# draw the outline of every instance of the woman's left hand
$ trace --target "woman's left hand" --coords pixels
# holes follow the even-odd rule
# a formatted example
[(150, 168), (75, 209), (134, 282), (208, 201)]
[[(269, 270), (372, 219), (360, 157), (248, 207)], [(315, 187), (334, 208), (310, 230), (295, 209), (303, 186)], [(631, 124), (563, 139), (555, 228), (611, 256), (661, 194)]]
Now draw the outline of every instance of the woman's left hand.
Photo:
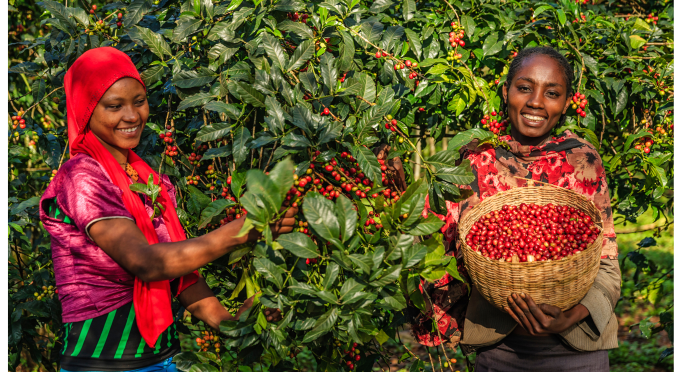
[(546, 304), (536, 304), (530, 295), (513, 293), (507, 300), (509, 305), (505, 309), (512, 318), (530, 334), (536, 336), (540, 335), (555, 334), (563, 332), (579, 321), (588, 316), (590, 314), (584, 305), (578, 304), (567, 311), (563, 311), (559, 308), (555, 306)]

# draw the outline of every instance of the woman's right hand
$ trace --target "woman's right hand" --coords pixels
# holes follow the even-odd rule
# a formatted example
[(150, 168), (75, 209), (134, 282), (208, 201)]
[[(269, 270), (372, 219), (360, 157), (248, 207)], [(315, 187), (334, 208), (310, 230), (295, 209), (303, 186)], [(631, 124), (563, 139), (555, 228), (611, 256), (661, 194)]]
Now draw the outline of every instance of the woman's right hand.
[[(297, 222), (296, 217), (298, 213), (299, 209), (298, 207), (289, 207), (286, 212), (279, 220), (269, 226), (273, 235), (273, 239), (276, 239), (279, 235), (291, 232), (294, 228)], [(261, 233), (255, 229), (252, 229), (248, 235), (247, 241), (257, 241), (261, 237)]]

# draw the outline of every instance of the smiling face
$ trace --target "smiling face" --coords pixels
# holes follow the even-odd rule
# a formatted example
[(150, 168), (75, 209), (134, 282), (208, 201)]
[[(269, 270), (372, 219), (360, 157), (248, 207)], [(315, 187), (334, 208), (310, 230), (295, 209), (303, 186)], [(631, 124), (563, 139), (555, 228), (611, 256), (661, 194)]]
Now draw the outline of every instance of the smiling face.
[(91, 129), (95, 135), (112, 154), (120, 164), (126, 161), (128, 150), (137, 146), (141, 138), (141, 134), (149, 115), (149, 109), (145, 89), (138, 81), (132, 78), (122, 78), (113, 84), (102, 97), (94, 110), (89, 123)]
[(567, 85), (563, 75), (563, 69), (557, 61), (545, 55), (538, 54), (525, 59), (520, 68), (512, 79), (508, 79), (509, 87), (503, 87), (503, 96), (508, 106), (508, 118), (512, 127), (512, 136), (523, 145), (537, 145), (547, 138), (569, 106), (571, 101), (567, 94)]

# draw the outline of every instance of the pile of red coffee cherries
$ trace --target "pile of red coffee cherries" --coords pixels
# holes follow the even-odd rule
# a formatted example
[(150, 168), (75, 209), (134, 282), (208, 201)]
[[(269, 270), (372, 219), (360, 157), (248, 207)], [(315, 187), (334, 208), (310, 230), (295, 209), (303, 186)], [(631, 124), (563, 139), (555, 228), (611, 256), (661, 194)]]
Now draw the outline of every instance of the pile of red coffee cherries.
[(483, 216), (471, 227), (470, 231), (466, 236), (466, 244), (474, 250), (491, 259), (508, 262), (518, 261), (525, 262), (556, 260), (581, 252), (596, 240), (601, 230), (586, 213), (571, 207), (551, 204), (543, 205), (521, 203), (519, 206), (504, 205), (501, 210), (490, 212)]

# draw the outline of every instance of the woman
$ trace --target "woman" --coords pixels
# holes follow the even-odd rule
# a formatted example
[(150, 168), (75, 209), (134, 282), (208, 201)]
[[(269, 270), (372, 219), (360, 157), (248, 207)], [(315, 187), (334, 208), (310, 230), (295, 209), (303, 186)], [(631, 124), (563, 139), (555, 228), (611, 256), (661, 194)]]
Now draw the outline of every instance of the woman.
[[(52, 255), (65, 332), (61, 363), (62, 371), (176, 371), (171, 359), (180, 349), (171, 309), (171, 299), (176, 296), (187, 310), (213, 328), (218, 328), (222, 321), (235, 319), (252, 305), (251, 297), (233, 317), (219, 302), (196, 269), (228, 253), (237, 246), (259, 238), (257, 231), (238, 238), (244, 219), (236, 220), (204, 236), (187, 240), (176, 213), (175, 190), (167, 176), (160, 177), (131, 149), (137, 146), (149, 115), (145, 86), (130, 58), (113, 47), (91, 49), (76, 60), (65, 76), (69, 145), (73, 157), (62, 166), (42, 197), (40, 207), (41, 220), (51, 237)], [(146, 181), (150, 174), (162, 189), (157, 200), (163, 207), (161, 216), (154, 217), (154, 209), (149, 199), (130, 190), (128, 185), (137, 180)], [(275, 234), (290, 232), (295, 222), (296, 209), (291, 209), (273, 228)]]
[[(513, 293), (508, 299), (507, 315), (485, 301), (472, 284), (469, 300), (467, 285), (448, 275), (432, 284), (425, 283), (423, 293), (429, 296), (433, 305), (426, 315), (418, 315), (412, 327), (416, 337), (422, 344), (433, 346), (445, 343), (454, 348), (459, 342), (466, 355), (476, 351), (475, 371), (609, 371), (607, 349), (617, 348), (617, 320), (613, 311), (620, 294), (620, 272), (617, 260), (617, 249), (605, 171), (598, 153), (591, 144), (568, 131), (557, 137), (552, 136), (553, 131), (564, 124), (567, 110), (571, 102), (573, 74), (570, 64), (561, 54), (549, 47), (523, 49), (512, 62), (503, 89), (504, 105), (502, 109), (511, 127), (511, 135), (499, 137), (510, 145), (509, 149), (471, 143), (461, 150), (461, 158), (470, 160), (475, 179), (468, 187), (474, 192), (469, 198), (458, 203), (447, 202), (447, 215), (441, 217), (446, 223), (442, 230), (447, 251), (463, 260), (457, 243), (458, 219), (479, 202), (501, 191), (527, 185), (527, 179), (536, 180), (574, 190), (592, 200), (601, 212), (604, 236), (600, 269), (594, 284), (579, 304), (565, 311), (550, 305), (536, 304), (531, 296)], [(438, 332), (431, 332), (431, 319), (437, 322)], [(461, 266), (461, 274), (467, 278), (465, 269)]]

